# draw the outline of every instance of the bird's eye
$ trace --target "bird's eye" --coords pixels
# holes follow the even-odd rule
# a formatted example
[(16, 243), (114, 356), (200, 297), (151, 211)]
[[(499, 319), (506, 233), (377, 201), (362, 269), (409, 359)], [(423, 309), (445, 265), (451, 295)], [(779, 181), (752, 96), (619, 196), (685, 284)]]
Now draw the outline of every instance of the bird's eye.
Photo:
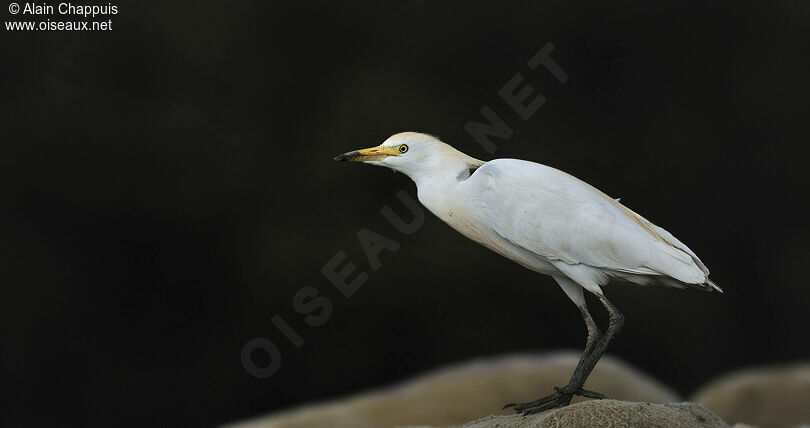
[(408, 146), (405, 144), (401, 144), (398, 149), (401, 154), (403, 154), (407, 152), (408, 150)]

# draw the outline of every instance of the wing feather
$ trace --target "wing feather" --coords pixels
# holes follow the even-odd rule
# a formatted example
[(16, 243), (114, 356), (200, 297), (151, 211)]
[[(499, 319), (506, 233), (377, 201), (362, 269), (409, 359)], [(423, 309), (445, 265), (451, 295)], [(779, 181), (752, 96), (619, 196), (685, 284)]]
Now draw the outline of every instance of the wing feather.
[[(478, 214), (493, 232), (512, 243), (547, 259), (563, 269), (567, 269), (562, 263), (569, 265), (581, 265), (639, 275), (665, 275), (688, 284), (705, 284), (709, 271), (692, 251), (668, 232), (645, 219), (609, 196), (580, 180), (559, 170), (539, 164), (515, 159), (498, 159), (482, 165), (471, 178), (476, 191)], [(606, 279), (596, 278), (601, 284)]]

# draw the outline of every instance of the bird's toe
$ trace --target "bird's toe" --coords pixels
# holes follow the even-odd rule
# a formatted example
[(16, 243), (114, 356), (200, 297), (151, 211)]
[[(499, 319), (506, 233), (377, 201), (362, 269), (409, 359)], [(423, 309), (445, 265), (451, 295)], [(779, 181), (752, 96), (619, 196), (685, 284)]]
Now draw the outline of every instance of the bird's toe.
[(550, 395), (531, 402), (521, 403), (511, 403), (504, 406), (504, 409), (508, 408), (512, 408), (515, 412), (520, 413), (524, 416), (541, 412), (554, 408), (562, 407), (570, 403), (573, 393), (567, 392), (560, 388), (555, 388), (555, 392)]

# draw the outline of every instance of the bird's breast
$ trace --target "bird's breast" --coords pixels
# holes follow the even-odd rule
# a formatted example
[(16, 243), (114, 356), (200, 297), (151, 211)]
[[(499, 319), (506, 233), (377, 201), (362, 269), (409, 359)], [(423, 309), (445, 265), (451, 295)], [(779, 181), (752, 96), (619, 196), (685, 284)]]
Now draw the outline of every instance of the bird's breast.
[(430, 199), (423, 203), (432, 213), (451, 227), (466, 237), (478, 243), (491, 248), (497, 245), (497, 238), (493, 234), (476, 215), (475, 208), (470, 204), (460, 203), (454, 195), (448, 194), (444, 198)]

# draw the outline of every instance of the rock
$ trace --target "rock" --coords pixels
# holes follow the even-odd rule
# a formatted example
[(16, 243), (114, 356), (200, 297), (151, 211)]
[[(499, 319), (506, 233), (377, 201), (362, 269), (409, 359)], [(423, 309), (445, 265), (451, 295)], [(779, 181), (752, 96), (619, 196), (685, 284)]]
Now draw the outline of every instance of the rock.
[(810, 423), (810, 363), (774, 367), (752, 368), (729, 374), (709, 383), (693, 395), (693, 400), (704, 405), (731, 423), (742, 423), (765, 427), (773, 427), (796, 426)]
[(665, 427), (669, 428), (690, 427), (729, 427), (720, 417), (699, 404), (691, 403), (648, 403), (612, 400), (593, 400), (525, 417), (518, 415), (502, 416), (504, 415), (491, 416), (462, 425), (462, 428), (534, 428), (557, 427), (591, 427), (608, 426), (617, 428), (624, 427)]
[[(315, 427), (355, 428), (415, 425), (456, 425), (495, 413), (506, 415), (513, 412), (500, 410), (504, 404), (511, 402), (530, 401), (553, 392), (553, 387), (565, 385), (570, 377), (579, 358), (579, 353), (564, 352), (535, 356), (511, 356), (475, 361), (442, 369), (395, 386), (321, 404), (314, 404), (240, 423), (232, 426), (280, 428)], [(658, 402), (680, 401), (677, 394), (653, 379), (614, 358), (605, 357), (597, 365), (585, 387), (605, 394), (611, 398), (626, 400)], [(583, 401), (578, 396), (574, 402)]]

